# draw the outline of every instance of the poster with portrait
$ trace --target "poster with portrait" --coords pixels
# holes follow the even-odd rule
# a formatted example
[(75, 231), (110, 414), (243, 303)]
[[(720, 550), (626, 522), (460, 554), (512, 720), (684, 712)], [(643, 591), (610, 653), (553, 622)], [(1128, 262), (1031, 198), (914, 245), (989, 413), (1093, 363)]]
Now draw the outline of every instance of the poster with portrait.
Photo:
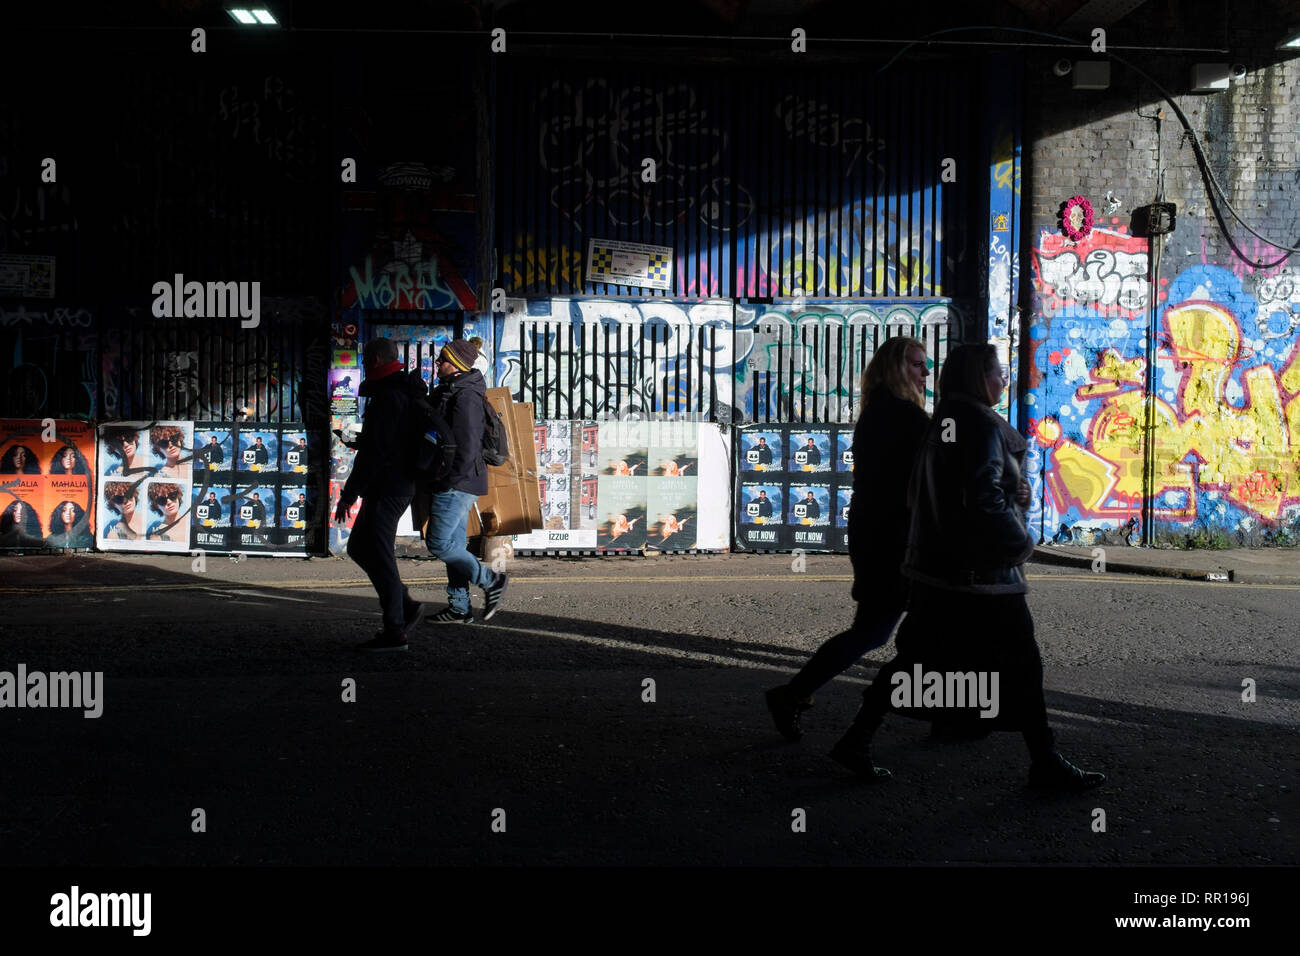
[(697, 477), (664, 477), (648, 478), (647, 549), (665, 551), (693, 550), (697, 547), (698, 523)]
[(309, 435), (305, 431), (292, 429), (283, 429), (280, 434), (279, 440), (280, 450), (280, 463), (279, 470), (282, 475), (308, 475), (311, 471), (311, 466), (314, 456), (311, 448)]
[(190, 550), (195, 455), (193, 422), (164, 421), (160, 422), (116, 422), (99, 425), (98, 436), (99, 491), (97, 503), (98, 548), (112, 551), (186, 552)]
[(229, 474), (235, 467), (235, 449), (234, 426), (228, 423), (212, 422), (196, 422), (194, 428), (194, 482), (197, 488), (207, 481), (224, 480), (227, 485), (230, 481)]
[(831, 544), (831, 530), (834, 519), (833, 502), (833, 488), (828, 484), (807, 484), (792, 481), (788, 486), (787, 503), (787, 524), (790, 530), (790, 543), (792, 548), (823, 551), (829, 549)]
[(683, 478), (699, 476), (699, 424), (694, 422), (668, 421), (649, 423), (649, 437), (650, 441), (648, 474), (653, 477)]
[(834, 437), (836, 451), (835, 472), (843, 474), (852, 474), (854, 470), (854, 453), (853, 449), (854, 437), (854, 432), (851, 426), (840, 426), (835, 430)]
[(825, 473), (831, 472), (835, 463), (835, 457), (832, 451), (832, 434), (830, 429), (805, 429), (800, 426), (790, 426), (786, 460), (786, 470), (792, 474)]
[(625, 478), (644, 478), (648, 472), (650, 426), (649, 422), (601, 422), (598, 427), (598, 444), (599, 450), (598, 475)]
[(736, 503), (737, 543), (749, 550), (784, 550), (790, 547), (785, 520), (785, 495), (783, 483), (777, 482), (743, 481), (739, 486)]
[(89, 549), (94, 545), (95, 521), (94, 494), (96, 453), (93, 426), (79, 421), (0, 419), (0, 549)]
[(739, 471), (753, 474), (784, 471), (784, 459), (785, 437), (778, 426), (769, 426), (742, 430), (738, 437), (739, 461)]
[(612, 475), (598, 477), (598, 506), (597, 547), (610, 551), (641, 550), (646, 544), (647, 478)]
[(261, 428), (252, 423), (240, 424), (236, 438), (238, 452), (236, 463), (236, 471), (254, 474), (277, 474), (280, 469), (279, 442), (276, 426), (271, 425)]

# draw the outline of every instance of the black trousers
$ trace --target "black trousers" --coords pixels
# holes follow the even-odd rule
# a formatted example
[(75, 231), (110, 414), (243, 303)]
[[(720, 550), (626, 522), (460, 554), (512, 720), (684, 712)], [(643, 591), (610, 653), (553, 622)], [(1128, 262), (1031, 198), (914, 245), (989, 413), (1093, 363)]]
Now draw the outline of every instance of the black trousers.
[(794, 700), (803, 700), (812, 695), (816, 690), (851, 666), (869, 651), (884, 646), (888, 641), (906, 605), (906, 584), (900, 575), (894, 574), (868, 587), (855, 587), (854, 592), (859, 599), (854, 620), (849, 629), (827, 640), (786, 687)]
[(372, 496), (362, 499), (362, 503), (347, 544), (347, 554), (367, 574), (379, 597), (383, 618), (383, 626), (386, 631), (404, 630), (405, 618), (404, 604), (412, 599), (401, 581), (396, 562), (394, 546), (397, 526), (403, 514), (410, 505), (411, 497)]
[[(969, 720), (998, 730), (1020, 730), (1035, 760), (1049, 752), (1055, 743), (1048, 722), (1042, 683), (1043, 673), (1041, 655), (1034, 636), (1034, 623), (1024, 594), (988, 595), (944, 590), (913, 584), (907, 613), (896, 635), (897, 656), (884, 665), (864, 694), (864, 705), (855, 724), (856, 731), (870, 735), (890, 710), (920, 719), (962, 722)], [(925, 707), (895, 706), (891, 699), (900, 685), (895, 683), (894, 675), (902, 673), (913, 679), (918, 664), (922, 672), (996, 672), (998, 676), (998, 716), (992, 719), (979, 717), (975, 706), (960, 710)]]

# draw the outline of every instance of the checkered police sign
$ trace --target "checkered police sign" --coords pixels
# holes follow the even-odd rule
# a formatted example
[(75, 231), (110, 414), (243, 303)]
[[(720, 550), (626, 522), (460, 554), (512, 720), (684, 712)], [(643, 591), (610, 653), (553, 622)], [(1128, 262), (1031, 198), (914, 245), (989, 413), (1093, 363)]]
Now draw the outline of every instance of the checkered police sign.
[(606, 283), (671, 291), (672, 277), (672, 247), (596, 239), (588, 241), (587, 268), (587, 282)]

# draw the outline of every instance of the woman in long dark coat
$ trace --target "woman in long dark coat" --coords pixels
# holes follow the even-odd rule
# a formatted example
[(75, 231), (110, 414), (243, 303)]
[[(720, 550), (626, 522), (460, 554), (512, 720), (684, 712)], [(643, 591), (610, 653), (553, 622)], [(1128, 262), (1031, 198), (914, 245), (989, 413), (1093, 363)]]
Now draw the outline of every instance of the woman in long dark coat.
[(829, 639), (789, 683), (769, 690), (765, 697), (778, 731), (791, 742), (801, 737), (800, 714), (810, 706), (813, 692), (857, 661), (866, 652), (886, 644), (905, 606), (906, 586), (900, 574), (909, 526), (906, 493), (912, 468), (930, 419), (924, 410), (925, 383), (928, 376), (925, 347), (918, 339), (899, 336), (882, 343), (864, 372), (861, 391), (864, 404), (854, 431), (854, 486), (848, 522), (849, 548), (854, 574), (852, 596), (858, 605), (851, 628)]
[[(864, 695), (864, 703), (852, 726), (832, 751), (832, 757), (862, 777), (878, 781), (891, 773), (873, 764), (870, 739), (891, 707), (928, 720), (956, 720), (1022, 731), (1031, 756), (1029, 786), (1082, 791), (1105, 781), (1104, 774), (1084, 771), (1067, 761), (1055, 748), (1043, 694), (1041, 658), (1026, 597), (1028, 588), (1022, 566), (1035, 547), (1022, 516), (1029, 500), (1020, 474), (1027, 449), (1026, 440), (993, 411), (1007, 385), (993, 346), (965, 345), (952, 350), (939, 379), (939, 402), (919, 456), (911, 487), (912, 521), (903, 573), (910, 583), (908, 611), (896, 638), (898, 655), (883, 667)], [(957, 688), (947, 675), (982, 674), (994, 694), (976, 708), (964, 691), (959, 705), (952, 690), (935, 702), (923, 701), (911, 686), (920, 674), (941, 674), (947, 687)]]

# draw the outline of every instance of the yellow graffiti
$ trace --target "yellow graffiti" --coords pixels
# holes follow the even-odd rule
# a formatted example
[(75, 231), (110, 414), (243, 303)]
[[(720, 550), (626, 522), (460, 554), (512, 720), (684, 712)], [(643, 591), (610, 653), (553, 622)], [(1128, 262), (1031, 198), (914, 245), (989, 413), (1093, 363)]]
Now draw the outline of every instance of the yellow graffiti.
[[(1280, 518), (1283, 507), (1300, 499), (1300, 393), (1283, 405), (1282, 388), (1295, 394), (1300, 386), (1300, 342), (1280, 377), (1265, 363), (1249, 369), (1241, 376), (1245, 400), (1241, 407), (1228, 404), (1227, 389), (1233, 367), (1244, 359), (1240, 334), (1231, 316), (1215, 305), (1195, 304), (1171, 310), (1167, 315), (1170, 355), (1183, 377), (1179, 387), (1179, 409), (1158, 398), (1153, 403), (1155, 417), (1153, 433), (1154, 473), (1151, 489), (1157, 500), (1167, 491), (1186, 491), (1185, 507), (1160, 509), (1166, 515), (1191, 518), (1196, 512), (1196, 490), (1217, 489), (1228, 499), (1267, 518)], [(1146, 413), (1144, 394), (1139, 386), (1127, 388), (1105, 401), (1088, 426), (1088, 449), (1063, 441), (1055, 451), (1056, 468), (1049, 479), (1060, 500), (1077, 502), (1087, 514), (1126, 513), (1143, 492), (1143, 424)], [(1140, 383), (1140, 358), (1125, 362), (1112, 350), (1105, 352), (1091, 376), (1095, 384), (1079, 388), (1080, 399), (1129, 383)]]
[(564, 284), (581, 289), (582, 254), (578, 251), (536, 245), (529, 237), (520, 235), (515, 244), (516, 251), (503, 256), (503, 274), (511, 283), (510, 292), (521, 292), (537, 283), (552, 288)]
[(1144, 358), (1138, 357), (1126, 362), (1115, 349), (1107, 349), (1103, 353), (1096, 368), (1091, 371), (1092, 384), (1081, 387), (1078, 391), (1079, 398), (1094, 398), (1113, 393), (1128, 385), (1141, 385), (1145, 362)]
[[(999, 188), (1013, 188), (1016, 195), (1020, 195), (1021, 189), (1021, 171), (1018, 164), (1012, 158), (999, 161), (994, 165), (993, 174), (995, 182)], [(1009, 132), (999, 140), (994, 150), (994, 156), (1011, 156), (1013, 147), (1011, 136)]]

